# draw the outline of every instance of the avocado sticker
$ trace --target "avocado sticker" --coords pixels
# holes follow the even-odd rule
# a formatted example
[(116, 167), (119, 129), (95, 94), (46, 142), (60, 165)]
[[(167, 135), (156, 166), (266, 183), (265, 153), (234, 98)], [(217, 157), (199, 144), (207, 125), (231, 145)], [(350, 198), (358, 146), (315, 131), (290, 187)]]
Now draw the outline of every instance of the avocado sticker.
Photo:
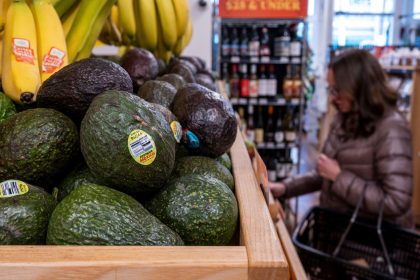
[(177, 121), (172, 121), (170, 125), (171, 128), (174, 135), (175, 139), (177, 142), (179, 144), (182, 137), (182, 128), (179, 122)]
[(26, 194), (29, 190), (29, 188), (27, 184), (19, 180), (8, 180), (1, 183), (0, 184), (0, 198), (6, 198)]
[(135, 161), (142, 165), (150, 165), (155, 160), (157, 153), (156, 146), (152, 138), (149, 134), (142, 130), (133, 130), (128, 137), (128, 148), (131, 155)]

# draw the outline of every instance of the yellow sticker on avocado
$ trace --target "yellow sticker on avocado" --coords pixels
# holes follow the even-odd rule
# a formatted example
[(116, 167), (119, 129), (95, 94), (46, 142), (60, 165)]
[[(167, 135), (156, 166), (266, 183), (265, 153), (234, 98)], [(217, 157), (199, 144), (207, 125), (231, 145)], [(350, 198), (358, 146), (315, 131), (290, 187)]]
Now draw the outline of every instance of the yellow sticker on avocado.
[(176, 143), (180, 143), (180, 142), (182, 135), (182, 128), (179, 122), (177, 121), (172, 121), (170, 125), (171, 128), (176, 141), (178, 142)]
[(1, 183), (0, 184), (0, 198), (6, 198), (26, 194), (29, 190), (29, 188), (27, 184), (19, 180), (8, 180)]
[(156, 146), (152, 138), (149, 134), (142, 130), (133, 130), (130, 134), (128, 138), (128, 148), (131, 155), (135, 161), (142, 165), (150, 165), (155, 160), (157, 153)]

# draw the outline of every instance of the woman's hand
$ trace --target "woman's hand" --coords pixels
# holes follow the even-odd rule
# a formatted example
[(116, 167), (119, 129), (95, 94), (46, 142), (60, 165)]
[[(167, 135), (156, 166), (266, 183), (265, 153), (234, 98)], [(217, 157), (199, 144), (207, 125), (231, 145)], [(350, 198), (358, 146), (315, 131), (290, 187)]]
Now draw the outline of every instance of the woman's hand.
[(318, 159), (317, 166), (318, 173), (324, 178), (333, 181), (335, 181), (338, 175), (340, 174), (341, 170), (339, 165), (337, 161), (330, 158), (323, 154), (321, 154)]
[(269, 188), (273, 196), (276, 198), (280, 197), (285, 194), (286, 190), (286, 186), (282, 183), (269, 182), (268, 185)]

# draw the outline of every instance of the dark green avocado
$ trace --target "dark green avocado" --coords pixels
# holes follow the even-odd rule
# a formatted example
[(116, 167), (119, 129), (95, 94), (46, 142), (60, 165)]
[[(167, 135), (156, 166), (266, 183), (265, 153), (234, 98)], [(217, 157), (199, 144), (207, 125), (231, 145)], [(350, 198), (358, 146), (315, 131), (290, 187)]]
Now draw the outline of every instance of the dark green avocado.
[(175, 178), (193, 174), (198, 175), (204, 175), (212, 177), (218, 179), (224, 183), (232, 190), (234, 189), (234, 180), (232, 175), (228, 169), (220, 163), (214, 159), (202, 156), (187, 156), (181, 158), (177, 160), (172, 176)]
[(171, 104), (176, 93), (176, 89), (170, 83), (163, 81), (151, 80), (143, 84), (139, 90), (138, 96), (149, 102), (161, 105), (167, 108), (169, 108)]
[(154, 215), (176, 232), (178, 233), (187, 245), (225, 245), (229, 243), (237, 227), (238, 217), (238, 206), (235, 197), (230, 189), (222, 182), (211, 177), (196, 175), (189, 175), (174, 180), (149, 201), (145, 203), (145, 207)]
[[(56, 203), (52, 195), (40, 188), (28, 184), (24, 184), (28, 187), (28, 192), (20, 195), (6, 197), (2, 196), (0, 191), (0, 245), (26, 245), (45, 244), (48, 222)], [(0, 184), (4, 190), (6, 181)], [(11, 181), (7, 182), (8, 186), (12, 185)]]
[(175, 160), (176, 141), (168, 122), (159, 110), (152, 104), (147, 102), (135, 95), (126, 92), (116, 91), (107, 91), (94, 99), (81, 125), (80, 135), (81, 141), (81, 149), (85, 160), (92, 173), (107, 186), (116, 188), (124, 192), (134, 195), (156, 191), (162, 187), (172, 172)]
[(119, 90), (133, 92), (133, 88), (130, 76), (122, 67), (115, 63), (108, 60), (96, 58), (87, 58), (68, 65), (55, 73), (43, 83), (39, 90), (37, 97), (37, 103), (38, 107), (52, 108), (62, 112), (71, 118), (76, 124), (80, 124), (88, 108), (94, 97), (108, 90)]
[(218, 157), (214, 159), (217, 159), (215, 160), (222, 164), (230, 171), (232, 171), (232, 163), (230, 158), (228, 154), (229, 153), (225, 153)]
[(75, 159), (79, 154), (79, 135), (75, 124), (67, 116), (53, 109), (38, 108), (36, 109), (28, 109), (10, 117), (0, 124), (0, 181), (17, 178), (31, 184), (48, 187), (53, 186), (70, 168)]
[(229, 101), (216, 92), (210, 90), (203, 86), (196, 84), (188, 84), (178, 91), (171, 106), (172, 111), (180, 122), (183, 128), (187, 128), (197, 136), (200, 142), (199, 152), (203, 155), (214, 157), (219, 156), (228, 151), (235, 141), (237, 132), (237, 124), (233, 109)]
[(0, 92), (0, 122), (4, 121), (4, 120), (13, 115), (16, 114), (16, 108), (14, 104), (11, 99), (4, 94), (5, 93)]
[(62, 200), (74, 190), (84, 184), (89, 183), (100, 184), (99, 180), (94, 176), (90, 170), (85, 164), (82, 164), (77, 167), (64, 178), (57, 187), (57, 200), (60, 201)]
[(134, 198), (113, 189), (98, 185), (92, 184), (84, 184), (72, 192), (62, 201), (58, 204), (51, 217), (48, 228), (47, 240), (47, 244), (56, 245), (129, 245), (166, 246), (183, 245), (183, 241), (177, 234), (151, 214), (138, 202)]

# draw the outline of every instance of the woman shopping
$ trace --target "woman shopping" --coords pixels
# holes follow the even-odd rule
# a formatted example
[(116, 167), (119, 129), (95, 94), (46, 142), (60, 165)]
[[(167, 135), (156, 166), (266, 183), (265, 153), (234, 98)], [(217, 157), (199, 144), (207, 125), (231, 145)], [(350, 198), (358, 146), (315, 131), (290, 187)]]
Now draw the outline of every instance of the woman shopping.
[(383, 200), (384, 220), (409, 228), (413, 227), (413, 223), (411, 211), (412, 187), (412, 163), (411, 134), (407, 122), (397, 111), (397, 94), (388, 87), (385, 74), (375, 57), (363, 50), (349, 50), (334, 58), (328, 68), (327, 81), (329, 85), (330, 98), (338, 111), (333, 122), (322, 152), (318, 159), (316, 169), (306, 174), (287, 179), (281, 183), (270, 183), (271, 191), (275, 197), (292, 197), (315, 191), (321, 190), (320, 205), (339, 211), (353, 211), (365, 188), (364, 198), (361, 208), (361, 213), (377, 217)]

